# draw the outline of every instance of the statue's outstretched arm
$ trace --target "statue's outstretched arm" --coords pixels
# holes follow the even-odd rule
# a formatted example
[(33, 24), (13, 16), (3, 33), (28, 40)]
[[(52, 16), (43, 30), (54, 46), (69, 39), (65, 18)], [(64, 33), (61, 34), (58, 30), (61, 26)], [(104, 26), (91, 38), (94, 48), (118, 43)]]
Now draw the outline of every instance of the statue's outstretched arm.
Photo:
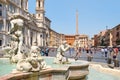
[(68, 44), (64, 49), (64, 45), (62, 46), (61, 47), (62, 51), (67, 51), (70, 47)]

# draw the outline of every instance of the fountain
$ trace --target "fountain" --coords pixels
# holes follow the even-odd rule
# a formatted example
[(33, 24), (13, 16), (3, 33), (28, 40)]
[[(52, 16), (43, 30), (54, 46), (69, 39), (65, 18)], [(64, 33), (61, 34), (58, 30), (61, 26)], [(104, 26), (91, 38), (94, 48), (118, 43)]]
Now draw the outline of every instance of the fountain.
[[(11, 65), (5, 67), (12, 69), (11, 70), (10, 72), (5, 71), (6, 73), (1, 76), (0, 79), (5, 80), (15, 80), (19, 79), (30, 80), (64, 80), (68, 80), (81, 79), (81, 80), (85, 79), (88, 73), (88, 69), (89, 63), (86, 61), (76, 61), (73, 59), (69, 59), (68, 61), (68, 58), (64, 56), (64, 52), (68, 50), (69, 49), (69, 45), (66, 44), (66, 41), (63, 41), (63, 43), (58, 49), (57, 54), (55, 58), (53, 57), (42, 57), (39, 52), (40, 52), (39, 46), (38, 48), (36, 41), (34, 43), (29, 50), (26, 51), (26, 48), (23, 43), (23, 37), (22, 30), (24, 22), (22, 19), (14, 19), (10, 21), (12, 28), (9, 34), (11, 36), (11, 40), (10, 45), (4, 48), (4, 49), (9, 55), (9, 59), (4, 59), (8, 62), (10, 58), (10, 62), (14, 63), (14, 67), (13, 64)], [(80, 75), (75, 75), (76, 73)], [(3, 60), (3, 64), (4, 66), (4, 62)], [(9, 64), (11, 63), (8, 63), (6, 65)], [(7, 74), (8, 73), (10, 74)], [(6, 74), (8, 75), (5, 75)]]
[[(89, 66), (89, 62), (80, 60), (75, 61), (74, 59), (68, 59), (68, 58), (64, 56), (64, 52), (68, 50), (69, 49), (69, 45), (66, 44), (66, 41), (63, 41), (63, 44), (59, 46), (56, 57), (43, 57), (39, 54), (40, 50), (35, 41), (34, 44), (30, 49), (26, 49), (25, 45), (24, 47), (23, 44), (23, 38), (22, 29), (24, 21), (21, 19), (12, 19), (11, 22), (12, 28), (10, 32), (11, 40), (10, 45), (4, 48), (7, 54), (6, 54), (9, 59), (7, 58), (0, 58), (0, 80), (120, 80), (120, 78), (118, 74), (120, 74), (120, 71), (111, 69), (109, 68), (105, 68), (100, 65), (93, 64)], [(89, 68), (89, 73), (88, 71)], [(102, 79), (101, 77), (102, 75)]]
[[(92, 63), (94, 64), (90, 64), (89, 68), (89, 72), (90, 72), (88, 76), (86, 77), (88, 77), (87, 80), (120, 80), (120, 75), (119, 77), (120, 71), (120, 70), (108, 68), (109, 67), (104, 67), (102, 62), (102, 64), (96, 64)], [(104, 65), (106, 65), (105, 63)]]
[[(4, 68), (8, 67), (10, 67), (2, 71), (7, 73), (2, 74), (4, 73), (0, 74), (0, 77), (1, 75), (0, 80), (2, 79), (3, 80), (7, 79), (6, 80), (10, 79), (9, 80), (17, 79), (32, 80), (75, 80), (76, 78), (79, 79), (85, 78), (88, 73), (88, 69), (89, 63), (86, 61), (81, 61), (79, 60), (75, 61), (74, 59), (70, 59), (68, 60), (72, 63), (70, 64), (55, 64), (53, 63), (54, 59), (54, 57), (43, 57), (44, 61), (48, 64), (46, 65), (50, 65), (51, 67), (37, 71), (32, 71), (32, 70), (28, 72), (27, 70), (23, 71), (20, 71), (20, 70), (16, 72), (16, 69), (14, 72), (14, 68), (15, 69), (17, 64), (13, 64), (15, 65), (11, 64), (10, 66), (9, 60), (10, 59), (8, 59), (0, 60), (0, 64), (1, 63), (4, 65), (5, 65)], [(2, 70), (0, 66), (0, 71)], [(2, 63), (2, 60), (5, 62)], [(26, 68), (24, 65), (24, 69)], [(31, 67), (30, 65), (29, 67)], [(29, 69), (28, 67), (27, 69)]]
[(29, 54), (25, 54), (26, 49), (23, 45), (23, 37), (22, 30), (24, 22), (22, 19), (14, 19), (10, 21), (11, 25), (12, 29), (11, 27), (10, 33), (9, 33), (11, 37), (11, 41), (10, 43), (11, 47), (4, 48), (6, 52), (7, 51), (9, 53), (11, 62), (13, 63), (17, 63), (16, 67), (16, 71), (28, 71), (26, 72), (33, 71), (39, 71), (39, 70), (47, 68), (46, 64), (44, 60), (39, 53), (40, 52), (39, 47), (38, 47), (36, 42), (35, 41), (32, 47), (31, 45), (30, 52), (27, 53)]

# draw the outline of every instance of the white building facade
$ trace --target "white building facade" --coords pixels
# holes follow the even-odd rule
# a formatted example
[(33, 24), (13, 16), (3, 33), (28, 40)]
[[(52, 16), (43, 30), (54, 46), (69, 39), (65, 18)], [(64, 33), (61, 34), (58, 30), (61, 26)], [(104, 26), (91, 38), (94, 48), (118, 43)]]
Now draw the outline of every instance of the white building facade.
[(49, 33), (50, 25), (51, 21), (46, 17), (45, 18), (44, 4), (44, 0), (36, 0), (36, 15), (33, 15), (28, 12), (28, 0), (0, 0), (0, 46), (3, 47), (1, 46), (6, 46), (8, 44), (10, 40), (10, 36), (8, 35), (8, 31), (9, 32), (11, 28), (10, 21), (15, 18), (20, 18), (24, 20), (24, 25), (23, 29), (24, 41), (23, 41), (25, 45), (30, 46), (35, 42), (37, 42), (38, 46), (47, 46), (48, 43), (49, 45)]

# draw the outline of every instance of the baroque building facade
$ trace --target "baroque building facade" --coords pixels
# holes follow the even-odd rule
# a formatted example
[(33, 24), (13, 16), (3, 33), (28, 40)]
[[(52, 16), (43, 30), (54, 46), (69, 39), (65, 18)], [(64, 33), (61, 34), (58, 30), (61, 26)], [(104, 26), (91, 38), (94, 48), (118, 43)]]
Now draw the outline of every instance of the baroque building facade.
[(111, 36), (112, 34), (112, 46), (116, 46), (120, 45), (120, 24), (117, 25), (111, 29), (111, 34), (112, 32)]
[(50, 29), (50, 35), (49, 46), (51, 47), (55, 47), (55, 48), (59, 46), (62, 42), (64, 39), (65, 41), (65, 35), (57, 32), (52, 29)]
[(75, 35), (65, 35), (65, 40), (66, 40), (68, 44), (72, 46), (74, 43), (75, 39)]
[(120, 45), (120, 24), (118, 24), (118, 25), (110, 29), (109, 29), (102, 31), (98, 34), (94, 35), (94, 46), (97, 46), (95, 47), (100, 46), (107, 46), (111, 47), (118, 46)]
[(0, 0), (0, 45), (1, 47), (5, 46), (9, 43), (10, 39), (10, 37), (8, 33), (10, 31), (11, 27), (10, 21), (15, 18), (21, 18), (24, 22), (24, 26), (22, 31), (24, 36), (24, 40), (23, 41), (25, 45), (30, 46), (35, 42), (37, 42), (38, 46), (47, 46), (49, 43), (50, 31), (49, 33), (50, 25), (51, 21), (46, 17), (45, 16), (44, 4), (44, 0), (36, 0), (36, 15), (33, 15), (28, 12), (28, 0)]
[(65, 39), (69, 45), (74, 46), (80, 47), (84, 48), (89, 46), (89, 42), (88, 37), (87, 35), (82, 34), (80, 35), (65, 35)]

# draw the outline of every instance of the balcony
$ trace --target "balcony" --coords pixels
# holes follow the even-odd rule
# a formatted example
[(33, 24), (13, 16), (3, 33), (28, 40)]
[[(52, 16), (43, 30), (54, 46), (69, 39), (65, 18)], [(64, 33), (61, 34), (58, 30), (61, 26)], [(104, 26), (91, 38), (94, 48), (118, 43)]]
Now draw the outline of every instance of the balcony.
[(10, 18), (19, 17), (20, 17), (24, 19), (30, 20), (29, 14), (30, 15), (27, 11), (26, 11), (20, 8), (16, 8), (16, 10), (17, 12), (6, 11), (9, 13), (7, 13)]
[(7, 0), (8, 2), (9, 3), (15, 6), (20, 7), (19, 2), (20, 1), (14, 0)]

